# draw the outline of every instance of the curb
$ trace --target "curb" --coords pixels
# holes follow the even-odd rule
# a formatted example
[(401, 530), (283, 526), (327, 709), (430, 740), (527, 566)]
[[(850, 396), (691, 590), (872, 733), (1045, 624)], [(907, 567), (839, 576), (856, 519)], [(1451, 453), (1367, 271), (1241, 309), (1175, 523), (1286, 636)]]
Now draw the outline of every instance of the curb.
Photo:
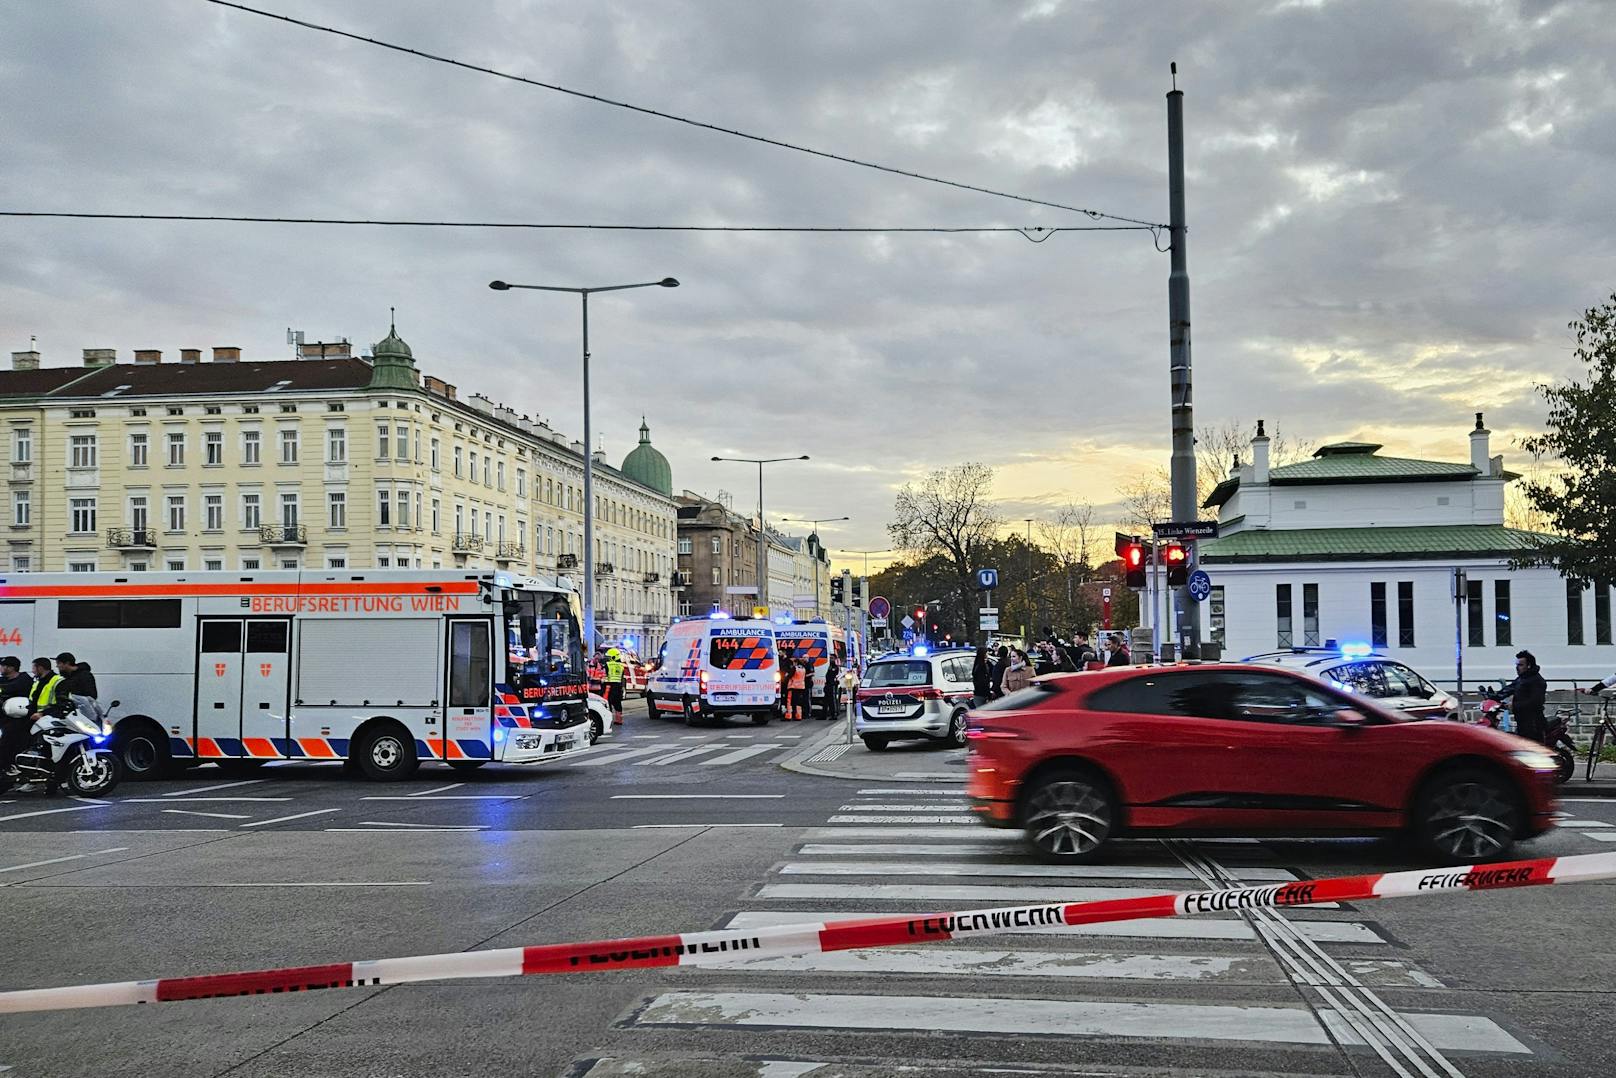
[(821, 777), (834, 778), (852, 781), (861, 781), (860, 777), (809, 765), (806, 761), (821, 750), (833, 744), (846, 743), (848, 719), (843, 718), (831, 724), (824, 736), (810, 741), (799, 747), (797, 751), (779, 762), (779, 766), (789, 771)]
[(1616, 783), (1578, 781), (1574, 779), (1557, 787), (1556, 794), (1560, 799), (1583, 797), (1616, 800)]

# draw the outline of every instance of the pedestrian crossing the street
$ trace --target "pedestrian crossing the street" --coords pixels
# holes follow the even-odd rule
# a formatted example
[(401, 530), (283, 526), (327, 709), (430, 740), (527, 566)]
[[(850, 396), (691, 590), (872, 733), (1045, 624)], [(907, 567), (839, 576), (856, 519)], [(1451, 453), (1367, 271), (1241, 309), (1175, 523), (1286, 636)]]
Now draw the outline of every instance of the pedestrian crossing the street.
[[(1432, 992), (1446, 987), (1349, 905), (1331, 904), (1310, 909), (1028, 928), (1008, 934), (924, 945), (814, 954), (678, 971), (618, 1025), (623, 1039), (577, 1072), (595, 1077), (665, 1073), (661, 1052), (676, 1051), (687, 1066), (717, 1045), (743, 1046), (760, 1075), (864, 1074), (872, 1055), (903, 1059), (903, 1074), (950, 1075), (971, 1070), (961, 1060), (990, 1060), (999, 1073), (1037, 1073), (1053, 1058), (1077, 1072), (1112, 1064), (1122, 1043), (1131, 1066), (1157, 1072), (1187, 1064), (1234, 1073), (1399, 1075), (1460, 1078), (1472, 1058), (1523, 1059), (1534, 1050), (1486, 1014), (1456, 1013)], [(984, 829), (971, 816), (960, 784), (924, 788), (871, 787), (846, 795), (824, 826), (812, 828), (715, 928), (742, 928), (1049, 902), (1083, 901), (1306, 879), (1309, 873), (1285, 864), (1263, 843), (1144, 841), (1124, 843), (1101, 865), (1047, 865), (1025, 851), (1019, 833)], [(1616, 832), (1616, 827), (1589, 826), (1587, 835)]]

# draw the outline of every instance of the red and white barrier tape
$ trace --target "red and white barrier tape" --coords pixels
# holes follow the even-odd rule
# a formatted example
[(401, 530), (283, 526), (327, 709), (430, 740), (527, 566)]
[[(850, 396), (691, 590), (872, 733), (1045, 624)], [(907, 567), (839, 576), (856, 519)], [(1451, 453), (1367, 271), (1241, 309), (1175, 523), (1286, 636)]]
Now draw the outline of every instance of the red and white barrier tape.
[(1596, 854), (1295, 882), (1283, 884), (1077, 903), (1027, 906), (893, 918), (866, 919), (477, 951), (186, 977), (0, 992), (0, 1014), (437, 981), (652, 967), (717, 965), (755, 959), (993, 935), (1033, 928), (1212, 913), (1471, 890), (1488, 890), (1616, 878), (1616, 853)]

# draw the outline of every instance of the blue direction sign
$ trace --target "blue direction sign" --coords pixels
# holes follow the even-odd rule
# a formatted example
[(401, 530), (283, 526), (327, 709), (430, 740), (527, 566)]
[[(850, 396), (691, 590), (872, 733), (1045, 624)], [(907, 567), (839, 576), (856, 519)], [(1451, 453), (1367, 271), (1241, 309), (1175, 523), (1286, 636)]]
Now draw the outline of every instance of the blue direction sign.
[(1188, 577), (1187, 586), (1191, 598), (1198, 602), (1204, 601), (1209, 598), (1212, 586), (1210, 577), (1205, 571), (1197, 569)]
[(998, 587), (998, 572), (996, 568), (977, 569), (977, 581), (979, 589), (986, 590), (991, 590)]

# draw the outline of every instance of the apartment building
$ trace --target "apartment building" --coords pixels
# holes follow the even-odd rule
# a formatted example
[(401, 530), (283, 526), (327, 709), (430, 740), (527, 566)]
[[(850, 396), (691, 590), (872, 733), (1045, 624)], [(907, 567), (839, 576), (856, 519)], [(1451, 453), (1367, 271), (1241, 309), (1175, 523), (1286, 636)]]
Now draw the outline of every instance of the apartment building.
[(758, 600), (758, 518), (738, 514), (720, 502), (687, 490), (677, 497), (678, 613), (684, 616), (701, 615), (720, 610), (746, 614), (761, 606), (771, 617), (810, 618), (829, 613), (830, 573), (829, 558), (816, 533), (807, 537), (789, 536), (768, 527), (764, 547), (767, 571), (762, 600)]
[(642, 424), (640, 441), (619, 470), (595, 454), (595, 551), (583, 550), (583, 444), (480, 394), (461, 400), (455, 386), (417, 370), (411, 348), (392, 330), (367, 356), (354, 356), (347, 344), (299, 344), (297, 358), (244, 363), (239, 348), (183, 349), (177, 364), (148, 349), (123, 364), (112, 349), (86, 349), (78, 367), (42, 367), (39, 352), (13, 352), (11, 371), (0, 371), (0, 424), (10, 460), (7, 543), (0, 555), (0, 571), (166, 571), (285, 568), (506, 568), (519, 573), (570, 575), (581, 583), (583, 557), (595, 557), (597, 625), (604, 640), (657, 649), (671, 620), (676, 528), (670, 469)]

